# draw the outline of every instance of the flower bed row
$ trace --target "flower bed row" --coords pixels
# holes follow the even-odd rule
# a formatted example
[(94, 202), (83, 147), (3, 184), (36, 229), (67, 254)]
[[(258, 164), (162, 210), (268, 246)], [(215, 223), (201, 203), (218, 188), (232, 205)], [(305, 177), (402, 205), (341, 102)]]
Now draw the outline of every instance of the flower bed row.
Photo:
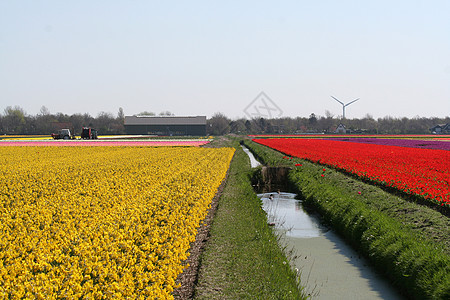
[(351, 142), (372, 144), (381, 145), (393, 146), (408, 147), (426, 149), (445, 150), (450, 151), (450, 141), (438, 140), (433, 140), (427, 139), (429, 140), (407, 139), (395, 139), (373, 138), (328, 138), (329, 140), (342, 141), (346, 141)]
[(234, 149), (227, 148), (217, 149), (192, 147), (186, 148), (106, 147), (0, 147), (0, 298), (54, 299), (58, 298), (95, 299), (127, 298), (140, 299), (171, 299), (177, 276), (183, 271), (182, 261), (187, 258), (190, 243), (195, 239), (197, 228), (206, 215), (208, 207), (229, 166)]
[(68, 141), (60, 140), (38, 141), (18, 141), (0, 141), (0, 146), (199, 146), (204, 145), (210, 142), (209, 140), (164, 140), (154, 141), (150, 140), (132, 141), (122, 140), (118, 141), (98, 140), (78, 140)]
[(264, 163), (273, 166), (292, 166), (288, 176), (289, 183), (302, 199), (304, 204), (315, 209), (327, 223), (344, 237), (384, 275), (405, 294), (405, 299), (450, 299), (450, 261), (448, 245), (448, 219), (438, 212), (425, 206), (410, 202), (382, 190), (374, 186), (349, 178), (344, 174), (311, 162), (285, 156), (281, 153), (255, 143), (245, 141), (245, 145)]
[(378, 138), (401, 139), (418, 139), (418, 138), (422, 139), (424, 138), (428, 139), (447, 140), (446, 135), (436, 135), (428, 134), (416, 135), (412, 134), (390, 135), (383, 135), (351, 134), (352, 135), (346, 134), (255, 134), (253, 135), (248, 135), (249, 137), (254, 138), (352, 138)]
[(254, 139), (255, 142), (271, 147), (286, 154), (331, 166), (384, 185), (396, 188), (404, 192), (422, 196), (442, 206), (450, 206), (450, 152), (443, 150), (422, 149), (368, 144), (316, 139)]

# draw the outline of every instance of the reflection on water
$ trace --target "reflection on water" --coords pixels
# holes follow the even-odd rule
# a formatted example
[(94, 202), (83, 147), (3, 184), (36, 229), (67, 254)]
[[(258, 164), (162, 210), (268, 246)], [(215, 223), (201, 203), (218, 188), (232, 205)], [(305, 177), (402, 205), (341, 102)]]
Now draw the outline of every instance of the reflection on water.
[(257, 167), (261, 165), (261, 163), (257, 161), (253, 154), (252, 154), (248, 148), (242, 145), (241, 146), (246, 154), (249, 156), (250, 160), (251, 167), (253, 168)]
[(263, 209), (268, 213), (268, 222), (274, 224), (277, 229), (285, 232), (286, 236), (301, 238), (308, 238), (321, 236), (321, 229), (319, 223), (304, 211), (300, 200), (295, 199), (296, 194), (282, 192), (280, 193), (271, 193), (257, 194), (261, 198), (263, 205)]
[(263, 209), (267, 212), (269, 224), (273, 224), (282, 237), (283, 242), (288, 249), (293, 249), (296, 256), (292, 260), (293, 267), (299, 270), (301, 283), (306, 287), (306, 293), (313, 299), (402, 299), (386, 280), (372, 270), (365, 259), (361, 257), (338, 236), (333, 231), (322, 226), (317, 218), (306, 213), (303, 209), (301, 201), (295, 199), (296, 194), (275, 192), (259, 194), (263, 204)]

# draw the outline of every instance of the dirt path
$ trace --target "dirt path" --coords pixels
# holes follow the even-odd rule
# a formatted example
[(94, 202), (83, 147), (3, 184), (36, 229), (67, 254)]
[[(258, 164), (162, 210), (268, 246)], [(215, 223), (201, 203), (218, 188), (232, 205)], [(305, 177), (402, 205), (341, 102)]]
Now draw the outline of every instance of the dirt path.
[(190, 265), (177, 277), (176, 283), (181, 285), (180, 287), (174, 290), (173, 294), (176, 299), (192, 299), (193, 297), (195, 286), (197, 280), (201, 254), (209, 237), (209, 231), (216, 211), (218, 206), (219, 200), (229, 175), (229, 170), (228, 170), (224, 180), (223, 180), (211, 202), (211, 206), (203, 223), (198, 230), (195, 242), (193, 242), (189, 251), (190, 255), (183, 265)]

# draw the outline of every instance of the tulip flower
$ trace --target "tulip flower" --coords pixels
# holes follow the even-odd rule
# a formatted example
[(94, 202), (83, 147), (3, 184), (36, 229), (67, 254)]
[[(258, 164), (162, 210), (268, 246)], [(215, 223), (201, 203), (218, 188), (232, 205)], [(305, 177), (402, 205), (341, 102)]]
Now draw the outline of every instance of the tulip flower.
[[(405, 193), (419, 196), (436, 205), (450, 205), (450, 156), (450, 151), (416, 148), (417, 143), (410, 147), (410, 143), (403, 143), (402, 147), (386, 145), (381, 145), (374, 143), (357, 143), (327, 139), (315, 139), (307, 138), (301, 139), (275, 138), (273, 139), (254, 139), (253, 141), (293, 156), (332, 167), (381, 185), (392, 187)], [(321, 168), (325, 172), (326, 168)], [(448, 149), (440, 147), (439, 149)], [(395, 142), (400, 145), (400, 142)]]
[[(3, 292), (10, 293), (8, 298), (53, 299), (61, 298), (126, 299), (171, 299), (177, 276), (183, 272), (190, 245), (195, 239), (199, 225), (205, 218), (212, 199), (225, 176), (235, 150), (230, 148), (169, 147), (117, 147), (111, 146), (81, 147), (0, 147), (0, 157), (8, 157), (0, 165), (0, 202), (3, 206), (1, 222), (0, 240), (9, 242), (1, 252), (0, 271), (2, 279)], [(10, 199), (20, 199), (20, 205)], [(47, 159), (42, 161), (40, 154)]]

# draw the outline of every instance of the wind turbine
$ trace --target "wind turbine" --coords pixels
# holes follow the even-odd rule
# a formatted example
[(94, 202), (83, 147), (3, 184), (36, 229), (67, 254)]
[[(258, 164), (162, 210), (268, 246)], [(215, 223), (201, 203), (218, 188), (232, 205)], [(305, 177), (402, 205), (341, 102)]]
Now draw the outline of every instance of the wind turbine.
[(361, 98), (358, 98), (352, 101), (347, 103), (348, 104), (345, 104), (333, 96), (330, 96), (334, 99), (341, 104), (342, 104), (343, 110), (343, 119), (345, 119), (345, 107), (359, 100)]

